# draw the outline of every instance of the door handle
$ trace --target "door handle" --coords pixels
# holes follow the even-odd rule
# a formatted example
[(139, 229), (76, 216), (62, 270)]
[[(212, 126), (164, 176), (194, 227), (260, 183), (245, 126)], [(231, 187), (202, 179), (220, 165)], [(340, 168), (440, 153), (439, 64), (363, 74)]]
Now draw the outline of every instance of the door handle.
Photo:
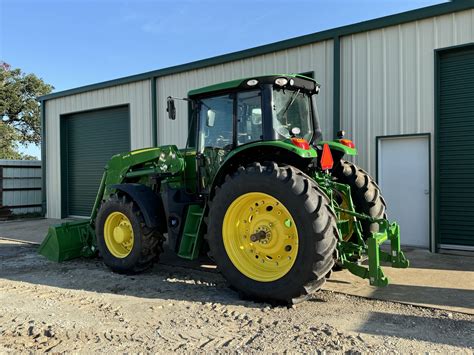
[(425, 189), (424, 192), (425, 195), (429, 195), (430, 191), (427, 189)]

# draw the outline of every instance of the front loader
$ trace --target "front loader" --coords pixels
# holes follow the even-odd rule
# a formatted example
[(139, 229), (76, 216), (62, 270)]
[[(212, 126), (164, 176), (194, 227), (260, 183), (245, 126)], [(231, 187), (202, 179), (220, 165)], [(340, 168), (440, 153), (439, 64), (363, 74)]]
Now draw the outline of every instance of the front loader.
[[(188, 95), (190, 132), (186, 149), (179, 149), (174, 145), (143, 149), (113, 156), (106, 165), (90, 220), (52, 227), (40, 248), (40, 253), (52, 260), (61, 261), (76, 257), (100, 254), (107, 266), (118, 273), (133, 274), (149, 269), (158, 259), (164, 244), (182, 258), (193, 260), (205, 253), (213, 259), (222, 274), (243, 297), (272, 302), (290, 303), (303, 300), (321, 287), (332, 270), (345, 268), (355, 275), (368, 279), (371, 285), (384, 286), (389, 283), (381, 268), (382, 260), (397, 268), (408, 268), (408, 262), (400, 248), (400, 232), (398, 224), (387, 221), (385, 202), (376, 183), (366, 172), (343, 158), (357, 154), (354, 143), (339, 132), (336, 140), (322, 141), (315, 100), (320, 88), (313, 79), (300, 75), (286, 74), (255, 77), (227, 82), (190, 91)], [(175, 98), (168, 97), (167, 108), (169, 119), (176, 119)], [(387, 241), (389, 248), (380, 248)]]

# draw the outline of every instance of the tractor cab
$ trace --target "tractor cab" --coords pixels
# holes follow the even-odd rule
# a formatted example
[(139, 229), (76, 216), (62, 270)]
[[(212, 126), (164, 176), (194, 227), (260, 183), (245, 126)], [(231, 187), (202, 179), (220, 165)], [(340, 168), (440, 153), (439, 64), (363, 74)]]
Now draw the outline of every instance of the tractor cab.
[[(227, 158), (230, 152), (246, 148), (250, 145), (262, 145), (271, 141), (282, 141), (299, 148), (309, 150), (311, 144), (316, 144), (321, 138), (321, 133), (314, 96), (319, 93), (320, 86), (311, 78), (295, 74), (273, 75), (236, 80), (189, 91), (187, 100), (191, 102), (190, 125), (191, 129), (188, 141), (188, 148), (196, 151), (199, 180), (201, 192), (206, 192), (218, 169)], [(169, 118), (175, 119), (174, 98), (169, 97), (168, 103)], [(251, 149), (253, 160), (260, 149)]]
[[(312, 96), (318, 93), (320, 86), (311, 78), (300, 75), (287, 75), (265, 76), (231, 81), (190, 91), (186, 100), (192, 103), (191, 121), (196, 122), (193, 137), (190, 142), (197, 142), (198, 150), (202, 152), (208, 147), (230, 150), (236, 147), (252, 142), (298, 138), (304, 139), (309, 142), (313, 142), (320, 138), (321, 134), (316, 106)], [(174, 98), (168, 97), (168, 110), (169, 119), (175, 119)]]

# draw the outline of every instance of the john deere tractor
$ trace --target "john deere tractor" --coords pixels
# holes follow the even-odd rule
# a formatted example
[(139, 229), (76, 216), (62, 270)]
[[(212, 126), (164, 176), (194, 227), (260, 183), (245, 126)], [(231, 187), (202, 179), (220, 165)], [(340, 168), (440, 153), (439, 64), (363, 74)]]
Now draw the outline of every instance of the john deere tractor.
[[(385, 202), (375, 181), (364, 170), (343, 158), (357, 154), (354, 143), (339, 132), (336, 140), (322, 141), (315, 99), (321, 87), (312, 79), (301, 75), (284, 75), (263, 76), (231, 81), (190, 91), (186, 100), (189, 104), (189, 136), (186, 149), (179, 149), (174, 145), (143, 149), (113, 156), (106, 165), (90, 220), (68, 223), (51, 228), (39, 251), (52, 260), (61, 261), (81, 256), (92, 256), (99, 253), (106, 265), (117, 273), (134, 274), (149, 269), (158, 259), (164, 244), (182, 258), (192, 260), (207, 253), (230, 284), (243, 297), (274, 302), (289, 303), (302, 300), (321, 287), (333, 269), (345, 268), (376, 286), (385, 286), (388, 282), (380, 266), (381, 260), (401, 269), (409, 266), (400, 247), (399, 225), (387, 221)], [(169, 97), (167, 103), (168, 118), (175, 120), (175, 98)], [(387, 240), (387, 248), (379, 248)]]

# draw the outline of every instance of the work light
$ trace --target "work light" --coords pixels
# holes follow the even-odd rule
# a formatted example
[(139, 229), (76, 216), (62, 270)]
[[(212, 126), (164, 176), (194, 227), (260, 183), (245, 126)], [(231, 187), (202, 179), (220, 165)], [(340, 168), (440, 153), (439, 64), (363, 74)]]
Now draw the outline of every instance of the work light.
[(288, 82), (289, 81), (285, 78), (278, 78), (275, 80), (275, 84), (281, 86), (285, 86)]

